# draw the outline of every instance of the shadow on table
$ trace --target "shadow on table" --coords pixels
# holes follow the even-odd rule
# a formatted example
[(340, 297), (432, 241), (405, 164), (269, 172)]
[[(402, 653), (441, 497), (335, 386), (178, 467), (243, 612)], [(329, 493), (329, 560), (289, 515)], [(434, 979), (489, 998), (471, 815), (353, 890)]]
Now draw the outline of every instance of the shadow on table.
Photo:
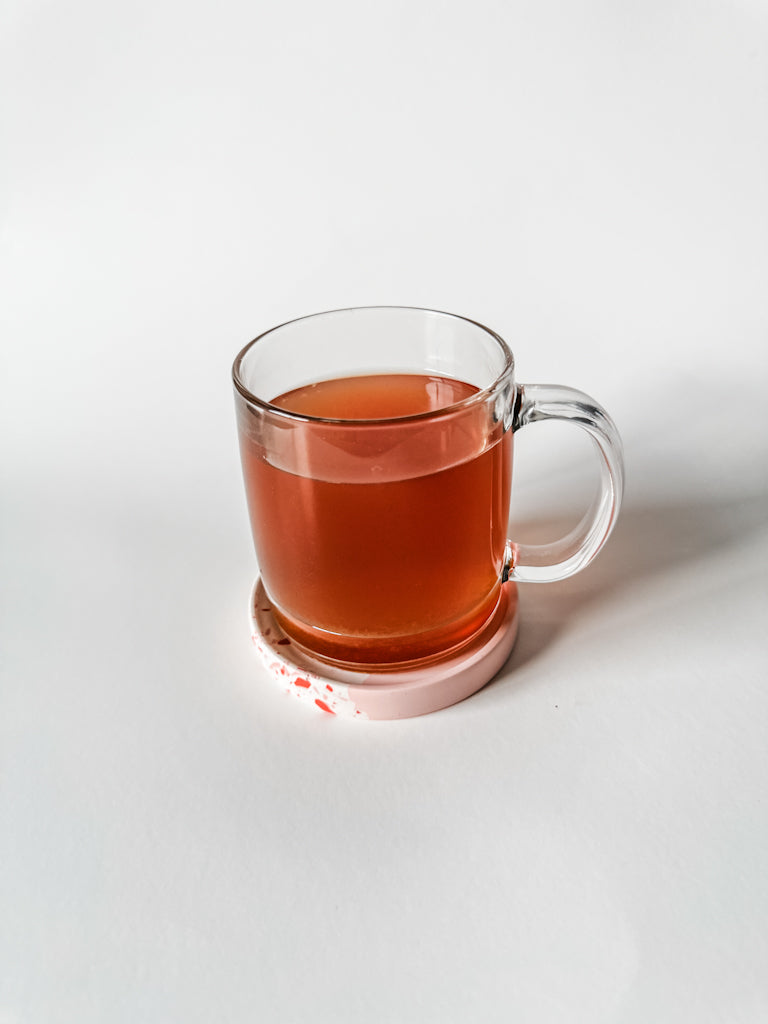
[[(514, 672), (541, 654), (564, 628), (588, 610), (592, 614), (597, 607), (617, 604), (629, 587), (643, 581), (656, 581), (659, 587), (676, 574), (744, 542), (768, 523), (768, 492), (745, 494), (728, 502), (689, 498), (685, 500), (625, 503), (615, 529), (604, 550), (587, 570), (561, 583), (521, 585), (521, 635), (504, 671)], [(551, 520), (544, 523), (522, 523), (513, 531), (516, 539), (537, 542), (562, 535), (573, 523)]]

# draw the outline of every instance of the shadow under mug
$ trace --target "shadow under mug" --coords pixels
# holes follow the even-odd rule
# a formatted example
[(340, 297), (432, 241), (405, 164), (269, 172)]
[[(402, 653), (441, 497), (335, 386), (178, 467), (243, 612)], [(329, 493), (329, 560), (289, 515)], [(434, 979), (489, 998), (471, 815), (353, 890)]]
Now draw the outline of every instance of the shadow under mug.
[[(623, 459), (619, 432), (603, 408), (584, 393), (563, 386), (516, 384), (512, 351), (494, 331), (461, 316), (408, 307), (364, 307), (326, 312), (292, 321), (261, 334), (236, 356), (233, 371), (240, 450), (251, 525), (262, 581), (278, 622), (288, 636), (312, 656), (338, 666), (380, 671), (422, 665), (461, 650), (490, 622), (508, 582), (546, 582), (564, 579), (588, 565), (606, 542), (618, 515), (623, 487)], [(596, 446), (602, 473), (598, 493), (582, 521), (568, 536), (547, 546), (521, 546), (507, 539), (512, 478), (513, 434), (525, 425), (544, 419), (568, 420), (588, 432)], [(368, 415), (363, 381), (354, 415), (298, 412), (273, 403), (282, 396), (327, 380), (372, 377), (366, 387), (388, 388), (394, 403), (403, 375), (418, 375), (431, 402), (426, 411)], [(354, 393), (355, 381), (345, 381), (345, 395)]]

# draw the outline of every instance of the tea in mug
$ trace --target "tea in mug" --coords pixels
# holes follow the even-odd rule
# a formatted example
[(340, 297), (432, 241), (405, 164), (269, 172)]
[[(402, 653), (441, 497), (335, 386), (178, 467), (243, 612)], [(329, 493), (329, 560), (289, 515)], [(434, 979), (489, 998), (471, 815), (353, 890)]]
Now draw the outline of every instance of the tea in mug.
[[(512, 431), (489, 429), (487, 403), (451, 408), (479, 391), (475, 386), (451, 378), (422, 374), (377, 374), (324, 380), (276, 396), (270, 404), (300, 416), (325, 418), (288, 423), (284, 431), (297, 430), (290, 470), (274, 457), (275, 444), (266, 445), (248, 431), (241, 431), (243, 465), (251, 522), (263, 580), (277, 618), (288, 635), (318, 655), (343, 663), (387, 667), (442, 654), (471, 638), (488, 620), (498, 603), (507, 533), (512, 462)], [(326, 419), (360, 422), (355, 430), (346, 421), (342, 439)], [(427, 430), (417, 416), (441, 410), (444, 415), (429, 417)], [(373, 421), (392, 421), (385, 429)]]

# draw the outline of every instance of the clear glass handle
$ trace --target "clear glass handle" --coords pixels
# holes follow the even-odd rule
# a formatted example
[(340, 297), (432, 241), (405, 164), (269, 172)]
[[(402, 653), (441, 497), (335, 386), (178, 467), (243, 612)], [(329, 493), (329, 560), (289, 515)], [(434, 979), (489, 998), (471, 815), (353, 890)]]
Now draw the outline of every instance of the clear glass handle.
[(580, 523), (570, 534), (555, 542), (543, 545), (519, 545), (508, 542), (503, 579), (519, 582), (552, 582), (566, 578), (586, 567), (596, 556), (608, 538), (615, 524), (621, 503), (624, 481), (624, 464), (621, 440), (614, 422), (603, 408), (586, 394), (574, 389), (557, 385), (519, 385), (512, 430), (517, 430), (530, 423), (550, 419), (572, 422), (586, 431), (594, 441), (599, 455), (601, 474), (599, 490), (591, 506)]

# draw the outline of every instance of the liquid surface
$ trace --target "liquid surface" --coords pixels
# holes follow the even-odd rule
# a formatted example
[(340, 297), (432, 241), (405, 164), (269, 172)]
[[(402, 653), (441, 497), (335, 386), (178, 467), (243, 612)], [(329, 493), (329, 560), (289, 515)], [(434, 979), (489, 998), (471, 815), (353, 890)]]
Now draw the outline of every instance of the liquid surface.
[(464, 382), (442, 377), (411, 374), (382, 374), (333, 379), (304, 386), (276, 397), (271, 403), (283, 409), (310, 416), (356, 420), (402, 417), (444, 409), (459, 402), (477, 392), (477, 388)]
[[(321, 656), (343, 663), (385, 666), (431, 657), (470, 639), (492, 614), (498, 599), (509, 512), (512, 434), (502, 434), (482, 403), (449, 411), (433, 420), (405, 421), (397, 427), (353, 423), (356, 418), (407, 416), (456, 403), (478, 391), (471, 385), (443, 378), (402, 374), (336, 379), (280, 395), (272, 404), (304, 414), (353, 420), (344, 426), (309, 421), (265, 426), (260, 435), (241, 431), (244, 474), (261, 575), (277, 616), (288, 635)], [(344, 478), (338, 475), (339, 458), (344, 458)]]

